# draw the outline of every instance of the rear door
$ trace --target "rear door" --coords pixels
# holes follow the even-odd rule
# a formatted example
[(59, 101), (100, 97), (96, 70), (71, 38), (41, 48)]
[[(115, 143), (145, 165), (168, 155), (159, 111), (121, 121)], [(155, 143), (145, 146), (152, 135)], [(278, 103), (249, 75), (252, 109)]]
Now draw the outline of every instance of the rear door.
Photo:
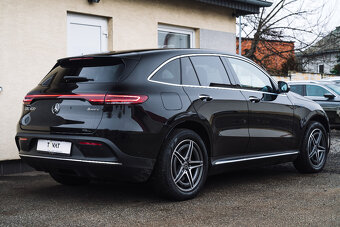
[(276, 89), (273, 82), (265, 73), (252, 63), (236, 58), (228, 58), (229, 61), (234, 71), (234, 74), (246, 99), (249, 107), (249, 125), (250, 143), (247, 152), (250, 155), (275, 152), (288, 151), (293, 149), (294, 135), (292, 130), (293, 128), (293, 105), (285, 94), (277, 94)]
[(42, 131), (52, 133), (91, 133), (95, 131), (101, 121), (103, 112), (105, 95), (109, 89), (111, 90), (115, 83), (128, 74), (132, 59), (128, 61), (118, 58), (105, 58), (81, 58), (67, 59), (58, 63), (48, 74), (35, 89), (30, 92), (25, 98), (24, 103), (24, 109), (20, 124), (21, 129), (33, 131)]
[(246, 100), (239, 90), (232, 89), (232, 85), (225, 68), (220, 57), (216, 56), (195, 56), (188, 58), (181, 58), (182, 72), (182, 80), (183, 86), (199, 116), (209, 124), (212, 130), (213, 143), (213, 149), (212, 156), (216, 159), (224, 157), (230, 157), (243, 154), (246, 150), (248, 143), (249, 137), (247, 121), (248, 119), (248, 109)]

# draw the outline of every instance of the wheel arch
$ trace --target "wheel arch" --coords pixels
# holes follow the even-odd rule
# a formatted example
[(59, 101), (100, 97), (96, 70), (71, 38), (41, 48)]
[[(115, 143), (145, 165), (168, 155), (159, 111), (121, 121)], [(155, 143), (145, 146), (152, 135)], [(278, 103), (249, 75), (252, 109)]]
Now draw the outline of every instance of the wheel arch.
[(191, 114), (187, 113), (183, 114), (178, 115), (170, 121), (168, 123), (168, 129), (162, 142), (162, 145), (164, 142), (174, 130), (182, 128), (191, 130), (198, 134), (202, 139), (206, 146), (207, 153), (209, 160), (213, 153), (212, 132), (208, 121), (201, 118), (196, 114), (192, 113)]
[(193, 131), (199, 135), (204, 142), (205, 143), (209, 159), (211, 157), (212, 153), (212, 145), (210, 136), (208, 131), (203, 124), (196, 121), (188, 120), (186, 121), (184, 121), (177, 124), (173, 127), (172, 128), (169, 133), (171, 133), (173, 130), (181, 128), (185, 129), (189, 129)]
[[(305, 135), (307, 128), (310, 122), (315, 121), (321, 123), (324, 127), (326, 131), (328, 134), (328, 151), (330, 148), (330, 127), (327, 115), (326, 114), (322, 114), (318, 112), (309, 117), (304, 126), (303, 133), (303, 135)], [(301, 140), (300, 146), (300, 148), (302, 144), (304, 142)]]
[(328, 133), (330, 132), (329, 122), (328, 120), (325, 116), (317, 114), (317, 115), (312, 116), (308, 121), (306, 125), (307, 125), (312, 121), (316, 121), (321, 123), (325, 128)]

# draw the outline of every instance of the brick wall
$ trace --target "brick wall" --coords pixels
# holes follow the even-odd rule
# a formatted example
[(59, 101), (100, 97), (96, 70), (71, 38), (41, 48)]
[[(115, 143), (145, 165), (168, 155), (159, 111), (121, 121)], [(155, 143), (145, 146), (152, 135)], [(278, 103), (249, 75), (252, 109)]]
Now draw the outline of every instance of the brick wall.
[[(261, 61), (254, 61), (266, 69), (270, 73), (274, 75), (278, 75), (282, 69), (283, 64), (285, 63), (290, 56), (295, 56), (294, 49), (294, 43), (290, 42), (278, 41), (269, 40), (265, 41), (260, 41), (257, 46), (255, 54), (256, 58)], [(252, 39), (242, 39), (242, 55), (245, 55), (251, 47)], [(238, 54), (238, 48), (239, 42), (237, 39), (236, 44), (236, 49)], [(273, 50), (277, 52), (281, 54), (273, 54)]]

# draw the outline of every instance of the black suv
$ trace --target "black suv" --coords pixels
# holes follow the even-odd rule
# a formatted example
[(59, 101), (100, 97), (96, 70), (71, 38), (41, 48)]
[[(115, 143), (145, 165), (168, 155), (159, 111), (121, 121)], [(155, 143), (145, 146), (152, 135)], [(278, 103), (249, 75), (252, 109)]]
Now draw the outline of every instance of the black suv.
[(107, 178), (129, 180), (140, 182), (149, 181), (153, 182), (157, 191), (168, 197), (179, 200), (192, 198), (201, 190), (208, 174), (214, 174), (230, 169), (293, 161), (296, 168), (301, 172), (312, 173), (321, 171), (324, 167), (329, 149), (329, 127), (327, 115), (318, 104), (289, 91), (289, 86), (284, 82), (276, 82), (261, 68), (246, 58), (221, 52), (195, 49), (175, 49), (171, 50), (148, 50), (102, 54), (60, 59), (39, 85), (29, 92), (25, 98), (22, 115), (18, 123), (16, 141), (22, 159), (38, 170), (46, 171), (59, 183), (71, 185), (88, 183), (92, 178)]
[(289, 82), (292, 91), (296, 93), (312, 100), (316, 102), (321, 105), (327, 114), (329, 119), (330, 124), (330, 128), (340, 129), (340, 83), (330, 80), (321, 80), (319, 81), (295, 81)]

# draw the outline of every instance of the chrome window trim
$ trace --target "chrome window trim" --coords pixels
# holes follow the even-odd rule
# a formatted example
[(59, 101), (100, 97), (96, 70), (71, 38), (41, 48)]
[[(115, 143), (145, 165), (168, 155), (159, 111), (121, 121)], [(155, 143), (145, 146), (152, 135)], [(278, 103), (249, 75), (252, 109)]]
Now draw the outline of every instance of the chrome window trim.
[(261, 159), (274, 157), (278, 157), (282, 156), (298, 154), (300, 152), (296, 151), (294, 152), (289, 152), (276, 154), (266, 155), (254, 157), (242, 158), (238, 159), (226, 160), (218, 161), (218, 160), (213, 163), (213, 165), (216, 165), (225, 164), (238, 162), (247, 161)]
[(77, 162), (86, 163), (98, 164), (113, 165), (122, 165), (122, 163), (116, 162), (111, 162), (99, 161), (89, 160), (71, 159), (66, 158), (52, 157), (41, 156), (33, 155), (19, 154), (20, 157), (22, 157), (36, 158), (52, 160), (65, 161)]
[[(233, 90), (244, 91), (248, 91), (273, 95), (277, 95), (286, 96), (286, 94), (282, 94), (267, 92), (251, 90), (251, 89), (234, 88), (214, 87), (205, 86), (189, 85), (176, 84), (164, 82), (154, 80), (150, 79), (164, 66), (170, 62), (177, 59), (185, 57), (200, 56), (212, 56), (225, 57), (229, 57), (239, 59), (247, 62), (251, 64), (260, 70), (266, 75), (268, 76), (269, 75), (262, 70), (264, 69), (262, 69), (252, 62), (250, 60), (246, 59), (236, 56), (224, 54), (207, 54), (201, 53), (203, 54), (189, 54), (179, 55), (168, 59), (161, 64), (148, 76), (147, 80), (150, 82), (156, 83), (173, 86), (184, 87), (200, 88), (219, 89)], [(272, 79), (271, 76), (270, 79)]]

